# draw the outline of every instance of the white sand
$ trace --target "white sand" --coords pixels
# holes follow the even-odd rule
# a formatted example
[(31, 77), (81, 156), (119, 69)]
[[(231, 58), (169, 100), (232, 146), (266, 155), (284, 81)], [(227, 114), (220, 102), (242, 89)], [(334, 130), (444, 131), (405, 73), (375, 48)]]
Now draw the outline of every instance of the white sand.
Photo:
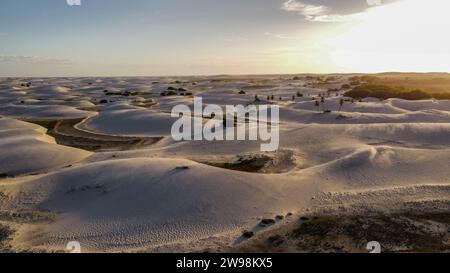
[(0, 118), (0, 173), (6, 174), (10, 176), (14, 176), (33, 173), (45, 172), (56, 168), (65, 166), (82, 160), (89, 156), (89, 152), (68, 147), (57, 145), (52, 137), (46, 135), (46, 129), (35, 125), (7, 118)]
[[(302, 81), (283, 80), (277, 77), (261, 82), (261, 88), (243, 78), (235, 81), (213, 82), (207, 78), (183, 78), (186, 84), (174, 84), (175, 79), (162, 78), (66, 79), (35, 79), (37, 87), (18, 88), (17, 80), (0, 80), (1, 86), (11, 86), (0, 93), (0, 172), (17, 176), (0, 180), (0, 191), (8, 196), (7, 202), (0, 202), (0, 210), (33, 210), (50, 211), (56, 215), (53, 223), (21, 225), (12, 245), (19, 249), (46, 249), (61, 250), (68, 241), (79, 240), (85, 251), (178, 251), (201, 250), (207, 246), (232, 244), (243, 229), (257, 225), (259, 219), (302, 210), (312, 206), (337, 206), (345, 204), (372, 207), (386, 212), (410, 200), (440, 202), (449, 199), (450, 175), (450, 101), (406, 101), (395, 99), (383, 101), (367, 98), (364, 102), (346, 103), (338, 113), (340, 97), (332, 96), (318, 110), (309, 94), (314, 96), (325, 91), (305, 88)], [(183, 87), (203, 98), (205, 104), (250, 104), (257, 93), (264, 100), (268, 95), (283, 96), (283, 101), (274, 100), (281, 106), (281, 123), (280, 150), (276, 155), (284, 161), (289, 154), (294, 166), (279, 174), (246, 173), (207, 166), (197, 162), (220, 162), (242, 154), (259, 153), (259, 142), (173, 142), (169, 135), (173, 120), (168, 113), (177, 103), (192, 104), (190, 97), (163, 97), (159, 96), (168, 86)], [(165, 137), (158, 144), (141, 150), (92, 154), (81, 150), (57, 145), (44, 128), (17, 120), (75, 119), (84, 117), (89, 118), (77, 128), (97, 133), (128, 136)], [(137, 91), (136, 96), (106, 95), (104, 89), (114, 92)], [(137, 104), (152, 99), (158, 104), (147, 109)], [(306, 96), (293, 102), (290, 98), (299, 90)], [(105, 98), (112, 103), (99, 105), (97, 110), (91, 107)], [(244, 87), (246, 95), (237, 94)], [(40, 176), (27, 176), (37, 171)], [(324, 115), (323, 110), (335, 111)], [(189, 169), (176, 169), (184, 165)], [(289, 163), (279, 162), (282, 167)]]

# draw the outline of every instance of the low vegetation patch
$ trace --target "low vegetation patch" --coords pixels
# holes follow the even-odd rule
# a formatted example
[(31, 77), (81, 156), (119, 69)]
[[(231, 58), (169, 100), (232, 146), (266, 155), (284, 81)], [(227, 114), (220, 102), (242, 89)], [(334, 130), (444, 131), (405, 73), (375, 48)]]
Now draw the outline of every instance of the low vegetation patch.
[(347, 96), (359, 99), (367, 97), (375, 97), (380, 99), (397, 98), (411, 100), (432, 99), (450, 99), (450, 74), (446, 73), (383, 73), (374, 75), (355, 76), (349, 79), (353, 83), (360, 83), (357, 85), (350, 85), (346, 84), (342, 89), (350, 89)]
[(13, 233), (13, 232), (8, 226), (1, 224), (0, 225), (0, 252), (4, 253), (8, 251), (9, 251), (9, 246), (7, 246), (7, 242), (9, 241), (11, 236)]
[(23, 224), (24, 223), (41, 223), (50, 222), (54, 221), (54, 216), (55, 215), (49, 212), (35, 211), (0, 211), (0, 221)]
[(354, 87), (352, 90), (348, 91), (345, 95), (354, 99), (360, 99), (370, 97), (378, 98), (384, 100), (391, 98), (396, 98), (408, 100), (412, 100), (437, 99), (450, 99), (450, 93), (429, 93), (425, 91), (418, 89), (410, 89), (405, 87), (399, 86), (392, 86), (380, 84), (366, 83), (359, 86)]
[(388, 215), (380, 214), (347, 216), (343, 215), (334, 215), (304, 218), (300, 222), (274, 229), (255, 237), (234, 249), (235, 252), (266, 253), (286, 252), (341, 253), (368, 253), (367, 244), (371, 241), (376, 241), (381, 244), (382, 252), (442, 253), (450, 251), (449, 241), (450, 213), (431, 213), (427, 214), (399, 213)]
[(254, 155), (250, 156), (245, 156), (239, 157), (237, 161), (233, 162), (221, 163), (204, 163), (211, 166), (238, 171), (247, 172), (258, 172), (262, 170), (268, 163), (272, 161), (271, 157), (263, 155)]

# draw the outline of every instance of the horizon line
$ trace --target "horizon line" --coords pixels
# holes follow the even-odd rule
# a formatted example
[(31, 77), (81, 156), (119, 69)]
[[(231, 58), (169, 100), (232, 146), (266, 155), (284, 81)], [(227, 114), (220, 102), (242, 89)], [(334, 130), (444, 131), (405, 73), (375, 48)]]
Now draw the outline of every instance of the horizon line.
[(355, 74), (364, 75), (369, 75), (392, 74), (450, 74), (450, 72), (442, 71), (434, 71), (430, 72), (407, 71), (385, 71), (383, 72), (332, 72), (316, 73), (312, 72), (290, 73), (261, 73), (235, 74), (231, 73), (219, 74), (205, 74), (191, 75), (187, 74), (171, 75), (119, 75), (101, 76), (97, 75), (87, 76), (26, 76), (0, 76), (1, 79), (6, 78), (122, 78), (158, 78), (181, 77), (221, 77), (244, 76), (278, 76), (311, 75), (357, 75)]

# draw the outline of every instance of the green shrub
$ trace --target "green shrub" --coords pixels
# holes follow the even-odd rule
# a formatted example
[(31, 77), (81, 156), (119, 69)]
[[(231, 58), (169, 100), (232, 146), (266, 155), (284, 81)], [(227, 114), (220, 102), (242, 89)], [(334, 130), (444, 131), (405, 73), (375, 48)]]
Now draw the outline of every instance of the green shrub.
[(394, 86), (390, 86), (379, 84), (363, 84), (363, 85), (355, 87), (350, 91), (345, 94), (345, 95), (354, 99), (360, 99), (368, 97), (373, 97), (378, 98), (384, 100), (391, 98), (396, 98), (408, 100), (421, 100), (434, 98), (439, 99), (450, 99), (450, 94), (431, 94), (419, 89), (413, 90), (402, 87)]

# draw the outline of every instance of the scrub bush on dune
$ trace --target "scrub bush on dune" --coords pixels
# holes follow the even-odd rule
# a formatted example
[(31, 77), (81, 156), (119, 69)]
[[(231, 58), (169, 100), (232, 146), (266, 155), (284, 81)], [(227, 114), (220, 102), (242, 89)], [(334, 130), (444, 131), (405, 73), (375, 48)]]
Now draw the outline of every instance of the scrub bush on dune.
[(408, 100), (419, 100), (434, 99), (450, 99), (450, 93), (429, 93), (425, 91), (418, 89), (413, 90), (400, 86), (391, 86), (379, 84), (364, 84), (354, 88), (350, 91), (345, 94), (347, 96), (356, 99), (360, 99), (370, 97), (378, 98), (384, 100), (392, 98), (396, 98)]

